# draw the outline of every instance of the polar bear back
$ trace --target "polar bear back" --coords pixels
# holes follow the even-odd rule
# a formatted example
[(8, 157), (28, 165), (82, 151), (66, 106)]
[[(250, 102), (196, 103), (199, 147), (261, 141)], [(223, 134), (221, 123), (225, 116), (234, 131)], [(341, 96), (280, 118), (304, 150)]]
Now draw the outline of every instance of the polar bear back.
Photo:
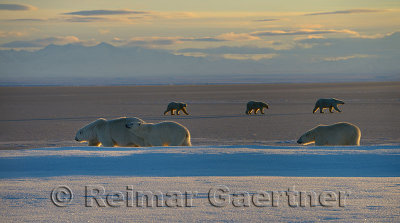
[(342, 122), (331, 125), (321, 125), (314, 128), (303, 134), (298, 141), (298, 143), (311, 143), (315, 141), (315, 145), (319, 146), (338, 145), (360, 145), (361, 132), (359, 128), (351, 123)]
[(316, 103), (316, 106), (324, 107), (328, 107), (333, 106), (339, 104), (344, 104), (344, 102), (340, 100), (333, 98), (320, 98), (322, 99), (318, 99)]
[(187, 128), (180, 124), (175, 122), (169, 121), (164, 121), (166, 122), (162, 122), (155, 124), (150, 124), (149, 127), (150, 129), (149, 134), (147, 139), (149, 140), (153, 147), (154, 146), (178, 146), (182, 144), (185, 138), (190, 137), (190, 134)]
[(356, 126), (352, 124), (348, 123), (338, 123), (333, 125), (325, 126), (320, 126), (315, 129), (316, 136), (315, 141), (315, 145), (359, 145), (360, 143), (361, 133), (360, 129)]
[(180, 109), (187, 106), (185, 103), (179, 102), (170, 102), (167, 107), (167, 109)]
[(164, 121), (166, 122), (155, 123), (135, 122), (127, 124), (126, 126), (132, 134), (136, 135), (139, 137), (143, 138), (145, 146), (191, 146), (190, 137), (190, 133), (188, 129), (182, 125), (176, 122), (170, 121)]

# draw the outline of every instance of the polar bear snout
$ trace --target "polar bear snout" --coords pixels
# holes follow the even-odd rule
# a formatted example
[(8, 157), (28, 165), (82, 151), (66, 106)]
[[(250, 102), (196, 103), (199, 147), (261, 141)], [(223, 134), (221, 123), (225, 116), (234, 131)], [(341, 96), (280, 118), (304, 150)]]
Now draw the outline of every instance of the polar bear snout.
[(79, 142), (80, 141), (76, 135), (75, 140)]

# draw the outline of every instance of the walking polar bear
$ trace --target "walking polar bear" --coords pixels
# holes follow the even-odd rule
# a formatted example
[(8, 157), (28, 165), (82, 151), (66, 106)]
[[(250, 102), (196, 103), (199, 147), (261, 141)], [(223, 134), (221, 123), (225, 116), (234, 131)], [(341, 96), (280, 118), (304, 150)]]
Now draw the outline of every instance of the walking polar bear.
[(176, 114), (175, 113), (174, 114), (175, 110), (177, 115), (181, 115), (180, 114), (181, 109), (186, 115), (189, 115), (186, 109), (187, 105), (188, 104), (182, 103), (173, 102), (169, 103), (165, 112), (164, 113), (165, 116), (168, 112), (171, 112), (171, 116), (172, 115)]
[(100, 144), (106, 147), (121, 146), (121, 147), (132, 146), (138, 147), (139, 146), (144, 146), (144, 139), (133, 134), (125, 127), (127, 123), (139, 122), (143, 122), (143, 120), (136, 118), (128, 118), (124, 117), (116, 119), (112, 120), (108, 120), (101, 118), (85, 126), (77, 131), (75, 138), (76, 141), (81, 142), (88, 142), (88, 146), (99, 146)]
[(355, 145), (359, 146), (360, 144), (361, 133), (360, 129), (356, 126), (350, 123), (340, 122), (342, 123), (338, 123), (331, 125), (320, 125), (312, 129), (305, 133), (298, 139), (297, 143), (306, 145), (315, 142), (316, 147), (317, 146), (342, 145)]
[(170, 121), (162, 122), (155, 124), (153, 123), (137, 122), (134, 121), (126, 124), (126, 128), (130, 130), (132, 134), (134, 134), (144, 139), (144, 146), (191, 146), (190, 137), (190, 133), (188, 129), (182, 125), (178, 123)]
[(330, 113), (333, 113), (333, 109), (334, 109), (339, 112), (341, 112), (342, 111), (338, 109), (338, 105), (341, 104), (346, 104), (342, 101), (334, 98), (329, 98), (331, 99), (321, 99), (317, 100), (317, 101), (313, 110), (313, 113), (315, 113), (319, 108), (320, 112), (320, 113), (324, 113), (323, 110), (325, 108), (329, 108)]
[(254, 110), (254, 114), (258, 114), (256, 113), (260, 110), (262, 115), (263, 113), (264, 115), (264, 108), (268, 109), (268, 104), (264, 103), (265, 102), (261, 102), (249, 101), (247, 104), (247, 108), (245, 113), (248, 115), (252, 115), (251, 114)]

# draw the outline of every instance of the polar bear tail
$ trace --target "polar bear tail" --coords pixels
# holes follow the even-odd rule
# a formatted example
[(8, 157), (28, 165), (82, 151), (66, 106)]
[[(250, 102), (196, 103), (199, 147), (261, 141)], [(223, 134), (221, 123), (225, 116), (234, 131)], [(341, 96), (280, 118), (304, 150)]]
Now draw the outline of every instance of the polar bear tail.
[(191, 141), (190, 133), (188, 132), (187, 131), (186, 136), (182, 144), (182, 146), (192, 146)]

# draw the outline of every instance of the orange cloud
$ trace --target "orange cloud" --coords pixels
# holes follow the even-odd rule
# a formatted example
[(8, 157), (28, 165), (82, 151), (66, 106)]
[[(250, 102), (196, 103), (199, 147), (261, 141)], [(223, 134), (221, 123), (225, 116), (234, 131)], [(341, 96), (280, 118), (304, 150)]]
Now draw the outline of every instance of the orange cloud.
[(25, 36), (26, 34), (25, 32), (13, 31), (1, 31), (0, 29), (0, 37), (18, 37)]
[(250, 33), (251, 35), (258, 36), (287, 36), (306, 35), (312, 35), (327, 34), (340, 33), (344, 33), (354, 35), (360, 35), (356, 32), (351, 30), (345, 29), (340, 30), (330, 29), (301, 29), (297, 30), (281, 30), (263, 31), (259, 31)]
[(334, 57), (328, 57), (323, 59), (324, 61), (333, 62), (342, 61), (351, 59), (360, 58), (366, 58), (377, 57), (374, 55), (360, 54), (357, 54), (348, 56)]
[(255, 40), (259, 40), (260, 38), (247, 33), (239, 33), (239, 34), (232, 32), (228, 33), (226, 33), (216, 36), (217, 39), (220, 39), (226, 41), (246, 41)]
[(94, 40), (90, 40), (84, 41), (75, 36), (57, 36), (55, 37), (50, 37), (46, 38), (27, 41), (15, 41), (7, 43), (2, 45), (2, 47), (11, 48), (39, 48), (44, 47), (51, 44), (60, 45), (73, 44), (94, 45), (98, 43), (98, 42)]

